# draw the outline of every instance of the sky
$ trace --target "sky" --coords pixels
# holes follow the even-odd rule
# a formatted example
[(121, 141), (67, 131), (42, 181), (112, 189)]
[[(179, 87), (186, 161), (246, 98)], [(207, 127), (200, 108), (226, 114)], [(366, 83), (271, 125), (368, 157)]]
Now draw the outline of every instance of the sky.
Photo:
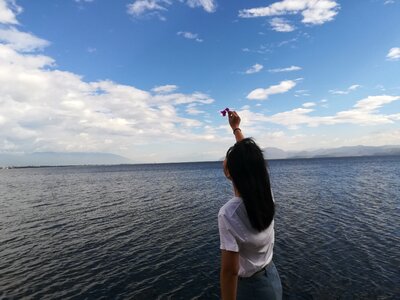
[(102, 152), (118, 154), (140, 163), (218, 160), (224, 156), (227, 148), (234, 143), (234, 138), (225, 118), (218, 112), (227, 107), (238, 112), (242, 120), (241, 127), (245, 136), (252, 136), (261, 147), (275, 147), (289, 151), (361, 145), (375, 146), (400, 144), (400, 0), (356, 0), (352, 1), (312, 0), (253, 1), (223, 0), (0, 0), (0, 153), (15, 154), (38, 152)]

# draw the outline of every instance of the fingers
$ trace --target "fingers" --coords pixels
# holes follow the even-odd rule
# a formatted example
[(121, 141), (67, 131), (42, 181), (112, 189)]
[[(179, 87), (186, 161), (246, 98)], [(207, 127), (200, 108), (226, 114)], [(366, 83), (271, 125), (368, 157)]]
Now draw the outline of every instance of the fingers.
[(229, 115), (229, 119), (234, 120), (240, 120), (240, 118), (236, 111), (231, 111)]
[(229, 110), (228, 115), (230, 118), (233, 117), (238, 117), (238, 113), (237, 115), (236, 111), (230, 111)]

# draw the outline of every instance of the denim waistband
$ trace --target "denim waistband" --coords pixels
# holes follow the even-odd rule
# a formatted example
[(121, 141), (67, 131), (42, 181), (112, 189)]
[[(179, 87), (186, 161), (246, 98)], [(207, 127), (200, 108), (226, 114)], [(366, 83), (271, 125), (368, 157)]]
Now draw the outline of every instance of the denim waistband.
[(270, 263), (268, 264), (261, 269), (250, 276), (248, 277), (240, 277), (239, 275), (238, 279), (241, 280), (252, 279), (262, 276), (265, 272), (265, 271), (269, 266), (272, 263)]

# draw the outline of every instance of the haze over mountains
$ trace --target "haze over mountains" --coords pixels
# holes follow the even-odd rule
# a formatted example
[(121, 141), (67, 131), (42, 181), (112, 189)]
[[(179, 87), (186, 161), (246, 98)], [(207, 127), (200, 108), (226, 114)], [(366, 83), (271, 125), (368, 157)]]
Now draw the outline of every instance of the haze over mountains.
[[(122, 156), (108, 153), (86, 153), (74, 152), (68, 153), (46, 152), (22, 154), (0, 154), (0, 167), (42, 166), (83, 165), (103, 165), (126, 164), (132, 164), (136, 162)], [(306, 158), (339, 157), (372, 156), (377, 156), (400, 155), (400, 146), (394, 145), (386, 146), (361, 146), (343, 147), (328, 149), (324, 149), (305, 151), (287, 151), (277, 148), (270, 147), (263, 149), (267, 159), (283, 159)]]
[(305, 158), (311, 158), (334, 157), (345, 157), (368, 156), (381, 156), (396, 155), (400, 155), (400, 146), (396, 145), (378, 146), (355, 146), (343, 147), (327, 149), (322, 149), (306, 151), (285, 151), (281, 149), (271, 147), (263, 149), (267, 159), (282, 159)]
[(69, 153), (47, 152), (38, 152), (40, 153), (20, 154), (0, 154), (0, 167), (15, 166), (50, 166), (73, 165), (101, 165), (124, 164), (132, 164), (134, 162), (124, 157), (118, 155), (107, 153), (89, 153), (73, 152)]

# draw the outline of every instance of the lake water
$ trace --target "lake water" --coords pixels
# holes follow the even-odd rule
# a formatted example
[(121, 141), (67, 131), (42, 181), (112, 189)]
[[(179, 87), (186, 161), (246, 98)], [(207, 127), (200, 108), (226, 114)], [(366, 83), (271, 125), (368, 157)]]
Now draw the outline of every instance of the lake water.
[[(220, 257), (217, 218), (218, 209), (232, 196), (231, 187), (223, 175), (220, 162), (206, 163), (86, 167), (66, 167), (0, 170), (0, 299), (31, 299), (219, 299), (219, 261)], [(346, 158), (270, 161), (269, 166), (277, 208), (275, 221), (276, 237), (274, 260), (281, 277), (285, 298), (302, 299), (400, 299), (400, 157), (375, 157), (371, 158)]]

